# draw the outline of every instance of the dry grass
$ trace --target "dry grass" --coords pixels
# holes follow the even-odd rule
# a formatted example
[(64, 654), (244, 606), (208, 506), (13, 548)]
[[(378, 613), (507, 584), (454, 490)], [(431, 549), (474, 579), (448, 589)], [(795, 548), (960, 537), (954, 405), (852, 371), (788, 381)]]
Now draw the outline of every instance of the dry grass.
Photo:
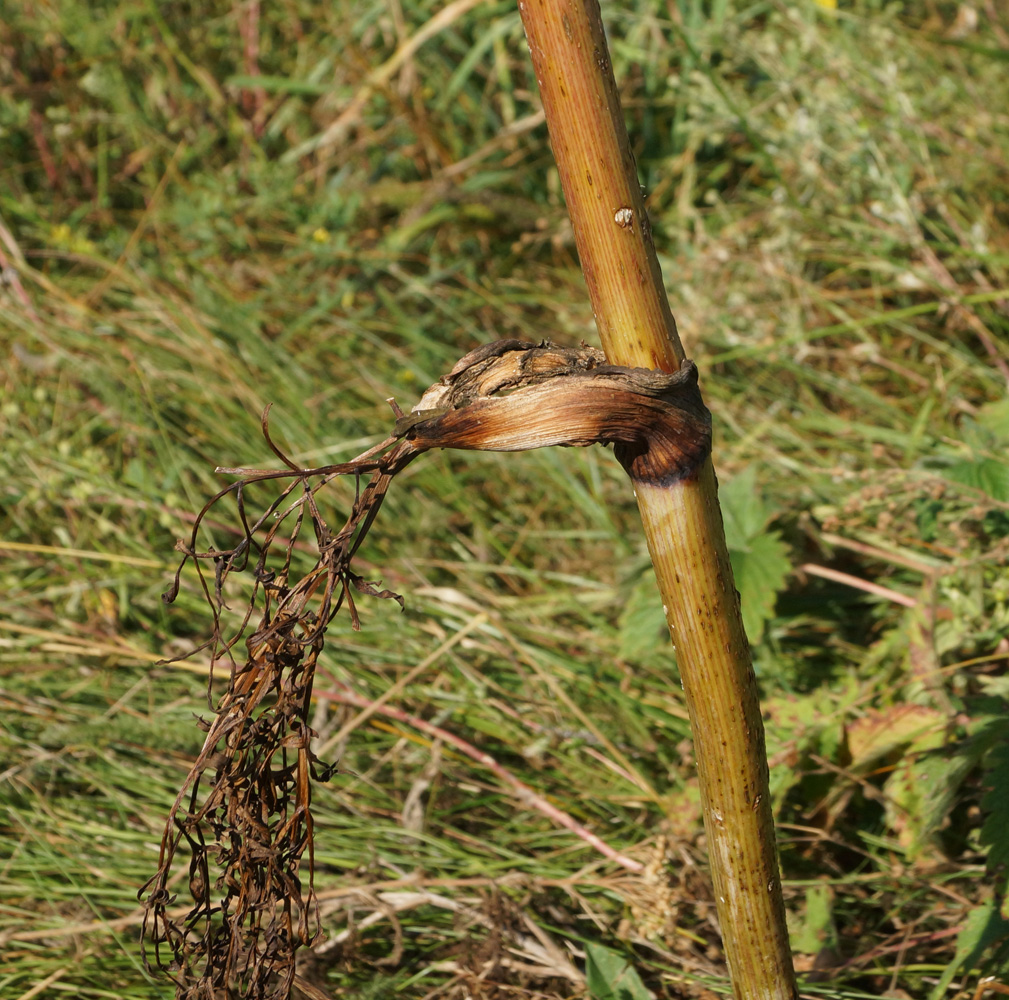
[[(493, 3), (436, 8), (393, 4), (200, 6), (162, 12), (123, 0), (105, 6), (12, 4), (0, 30), (0, 333), (7, 362), (0, 378), (0, 537), (3, 856), (0, 860), (0, 995), (167, 996), (168, 983), (146, 978), (139, 956), (136, 892), (154, 871), (163, 819), (200, 746), (205, 677), (156, 663), (210, 634), (194, 579), (170, 611), (162, 604), (176, 544), (218, 482), (213, 467), (266, 462), (258, 415), (270, 401), (274, 436), (300, 463), (340, 462), (380, 440), (392, 395), (405, 406), (469, 347), (507, 335), (572, 343), (594, 337), (514, 8)], [(984, 958), (1004, 977), (1005, 939), (983, 863), (1007, 849), (992, 788), (1005, 790), (1006, 635), (1009, 631), (1007, 417), (1009, 218), (1005, 16), (982, 2), (976, 27), (957, 37), (955, 4), (923, 4), (921, 18), (889, 6), (683, 1), (609, 11), (612, 47), (673, 305), (716, 421), (715, 456), (765, 702), (788, 907), (806, 994), (849, 997), (973, 990)], [(333, 632), (322, 663), (329, 689), (372, 701), (424, 663), (391, 704), (403, 717), (373, 715), (332, 743), (361, 709), (320, 695), (312, 723), (346, 774), (317, 790), (316, 879), (331, 947), (304, 971), (336, 996), (563, 996), (579, 993), (586, 949), (603, 944), (628, 956), (657, 996), (726, 991), (708, 888), (687, 727), (626, 482), (610, 454), (596, 449), (509, 456), (436, 455), (404, 472), (361, 556), (408, 604), (364, 603), (361, 633)], [(648, 869), (646, 878), (618, 869), (542, 814), (522, 808), (494, 774), (408, 719), (453, 733)], [(230, 520), (212, 526), (221, 548), (236, 539)], [(903, 595), (914, 607), (868, 592), (861, 580)], [(1002, 943), (971, 955), (983, 926)], [(844, 582), (798, 569), (809, 564), (848, 574)], [(351, 485), (327, 501), (336, 513), (353, 500)]]

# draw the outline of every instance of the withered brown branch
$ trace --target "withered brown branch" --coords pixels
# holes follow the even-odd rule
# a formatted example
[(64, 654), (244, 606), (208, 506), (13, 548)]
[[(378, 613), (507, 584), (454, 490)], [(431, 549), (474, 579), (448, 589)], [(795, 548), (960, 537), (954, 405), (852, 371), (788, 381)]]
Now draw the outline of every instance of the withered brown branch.
[[(170, 812), (162, 840), (158, 871), (141, 891), (146, 907), (143, 936), (153, 949), (156, 964), (175, 978), (179, 998), (250, 997), (277, 1000), (290, 996), (296, 950), (319, 932), (313, 886), (311, 783), (335, 773), (313, 755), (308, 719), (316, 666), (330, 622), (346, 603), (353, 628), (360, 627), (353, 593), (403, 601), (352, 572), (352, 560), (373, 523), (393, 478), (421, 453), (435, 448), (516, 451), (554, 445), (611, 444), (633, 480), (658, 484), (692, 476), (710, 449), (710, 420), (697, 389), (696, 368), (688, 361), (676, 374), (608, 366), (600, 351), (502, 340), (470, 352), (405, 415), (394, 406), (395, 433), (348, 463), (301, 469), (271, 440), (266, 411), (262, 427), (268, 445), (286, 470), (218, 469), (240, 478), (204, 504), (188, 541), (178, 543), (183, 558), (165, 601), (177, 597), (183, 566), (192, 559), (213, 617), (212, 635), (199, 649), (210, 649), (212, 666), (225, 659), (229, 665), (228, 690), (213, 704), (212, 678), (207, 690), (213, 718), (199, 723), (206, 733), (204, 744)], [(234, 495), (243, 535), (233, 548), (198, 550), (199, 531), (208, 512), (228, 495)], [(317, 506), (316, 493), (338, 476), (369, 477), (356, 496), (344, 525), (334, 533)], [(193, 903), (184, 921), (172, 920), (170, 880), (182, 842), (189, 847), (189, 891)], [(234, 573), (251, 577), (251, 593), (238, 626), (227, 635), (225, 590)], [(250, 521), (245, 502), (250, 486), (273, 480), (289, 480), (262, 513)], [(293, 554), (307, 519), (314, 534), (315, 565), (299, 577), (292, 574)], [(301, 884), (301, 868), (307, 851), (308, 886)], [(234, 652), (244, 638), (244, 661)]]

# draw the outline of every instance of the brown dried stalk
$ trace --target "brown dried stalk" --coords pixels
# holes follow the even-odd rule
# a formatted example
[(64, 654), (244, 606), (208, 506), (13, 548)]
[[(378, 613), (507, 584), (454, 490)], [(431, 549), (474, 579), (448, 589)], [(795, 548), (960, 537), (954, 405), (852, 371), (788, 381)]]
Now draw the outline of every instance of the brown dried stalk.
[[(638, 484), (688, 480), (709, 455), (711, 422), (697, 391), (696, 369), (688, 361), (674, 374), (609, 366), (600, 351), (502, 341), (470, 352), (405, 415), (395, 407), (395, 434), (350, 462), (313, 469), (298, 468), (271, 440), (265, 412), (262, 426), (268, 445), (287, 470), (218, 469), (241, 478), (212, 498), (198, 515), (166, 602), (177, 597), (182, 568), (193, 559), (213, 616), (213, 635), (200, 649), (210, 648), (212, 665), (226, 659), (230, 666), (228, 690), (213, 709), (213, 720), (199, 722), (206, 733), (204, 745), (170, 812), (162, 840), (158, 871), (140, 892), (147, 895), (143, 937), (153, 946), (155, 963), (174, 978), (180, 999), (213, 1000), (221, 996), (284, 1000), (291, 990), (296, 949), (313, 941), (320, 931), (312, 881), (311, 780), (327, 780), (336, 770), (313, 755), (308, 717), (317, 662), (329, 623), (346, 603), (353, 627), (360, 627), (353, 592), (402, 601), (352, 572), (352, 560), (375, 518), (393, 478), (416, 456), (435, 447), (514, 451), (553, 445), (614, 444), (617, 456)], [(210, 509), (230, 493), (235, 496), (244, 537), (232, 549), (197, 551), (199, 529)], [(316, 492), (337, 477), (370, 475), (342, 528), (334, 534), (318, 509)], [(238, 628), (226, 635), (224, 587), (235, 572), (251, 574), (252, 592)], [(182, 841), (189, 847), (189, 892), (194, 903), (181, 923), (169, 915), (175, 899), (168, 888)], [(255, 522), (249, 521), (244, 498), (250, 485), (276, 479), (291, 480)], [(292, 556), (307, 517), (315, 537), (316, 563), (304, 576), (292, 578)], [(242, 661), (234, 653), (243, 637), (247, 653)], [(307, 851), (308, 885), (302, 883), (302, 862)], [(261, 618), (251, 633), (248, 627), (258, 606)]]

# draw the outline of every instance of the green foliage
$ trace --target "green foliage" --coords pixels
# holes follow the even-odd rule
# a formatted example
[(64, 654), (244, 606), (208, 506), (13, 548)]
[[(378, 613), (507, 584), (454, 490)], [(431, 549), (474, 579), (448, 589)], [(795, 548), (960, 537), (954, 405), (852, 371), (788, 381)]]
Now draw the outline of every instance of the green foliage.
[(996, 500), (1009, 503), (1009, 466), (1006, 462), (994, 459), (981, 458), (974, 460), (955, 463), (946, 470), (946, 474), (954, 481), (976, 489)]
[[(916, 790), (914, 806), (907, 814), (916, 822), (916, 833), (911, 843), (911, 855), (919, 854), (926, 848), (949, 820), (954, 807), (963, 795), (965, 782), (971, 776), (991, 769), (992, 763), (1007, 739), (1005, 722), (1007, 707), (1004, 701), (992, 698), (971, 706), (971, 721), (963, 737), (939, 748), (912, 757), (908, 760), (909, 782)], [(993, 809), (991, 796), (996, 793), (994, 788), (980, 803), (982, 809)], [(1009, 788), (994, 780), (995, 787)]]
[(609, 948), (593, 943), (586, 943), (586, 976), (589, 995), (593, 1000), (650, 1000), (654, 996), (645, 986), (632, 964), (621, 954)]
[(1003, 732), (1001, 742), (993, 748), (987, 758), (983, 779), (988, 790), (981, 801), (981, 807), (987, 814), (980, 833), (980, 844), (988, 848), (987, 869), (993, 883), (996, 899), (999, 903), (999, 916), (1006, 924), (1006, 931), (1009, 935), (1009, 734)]
[(937, 1000), (945, 995), (954, 977), (962, 969), (971, 970), (979, 966), (983, 955), (994, 946), (994, 953), (986, 967), (990, 974), (997, 976), (1004, 975), (1009, 968), (1009, 921), (1000, 914), (994, 900), (969, 911), (957, 938), (956, 951), (953, 959), (939, 978), (929, 995), (929, 1000)]
[(733, 571), (740, 598), (744, 625), (751, 643), (756, 644), (762, 636), (765, 624), (773, 617), (777, 596), (784, 588), (791, 567), (788, 548), (779, 532), (767, 531), (767, 525), (774, 515), (760, 497), (755, 467), (750, 466), (720, 489), (719, 496)]
[(960, 427), (964, 445), (969, 449), (971, 457), (950, 462), (945, 469), (945, 475), (952, 481), (972, 488), (1003, 504), (1009, 503), (1009, 462), (1005, 458), (1009, 444), (1009, 400), (1003, 399), (982, 406), (973, 418), (964, 418)]
[(794, 953), (817, 955), (824, 949), (834, 947), (838, 941), (833, 921), (833, 893), (828, 885), (808, 886), (805, 895), (805, 909), (801, 925), (790, 932), (790, 943)]
[[(791, 567), (788, 548), (780, 532), (766, 530), (775, 512), (760, 498), (756, 467), (750, 467), (719, 488), (719, 497), (734, 576), (740, 599), (744, 625), (752, 645), (758, 644), (763, 636), (765, 625), (773, 617), (777, 597), (784, 590)], [(649, 564), (643, 562), (635, 571), (636, 581), (630, 585), (619, 621), (620, 631), (619, 655), (624, 659), (637, 660), (654, 651), (666, 633), (665, 618)]]
[(620, 658), (633, 661), (642, 659), (661, 646), (667, 631), (667, 626), (650, 561), (640, 567), (638, 578), (629, 591), (619, 618), (620, 640), (618, 651)]

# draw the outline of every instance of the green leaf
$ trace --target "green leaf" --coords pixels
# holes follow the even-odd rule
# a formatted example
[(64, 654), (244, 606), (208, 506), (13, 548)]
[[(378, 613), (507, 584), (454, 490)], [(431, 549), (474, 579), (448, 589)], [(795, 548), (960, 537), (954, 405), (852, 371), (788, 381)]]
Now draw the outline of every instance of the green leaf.
[(1009, 395), (1007, 397), (994, 402), (988, 403), (981, 407), (976, 415), (976, 422), (987, 429), (999, 439), (1003, 441), (1009, 441)]
[(784, 587), (791, 568), (787, 547), (777, 532), (760, 535), (751, 540), (747, 550), (730, 549), (730, 557), (737, 588), (740, 594), (743, 621), (745, 629), (751, 643), (759, 643), (766, 621), (773, 616), (777, 596)]
[(647, 654), (659, 647), (668, 635), (664, 613), (653, 572), (649, 571), (644, 572), (630, 591), (619, 618), (619, 656), (626, 660), (639, 660)]
[(1009, 464), (995, 459), (981, 459), (957, 462), (946, 470), (946, 477), (956, 482), (981, 490), (993, 499), (1003, 502), (1009, 502)]
[(1009, 743), (1004, 742), (993, 748), (986, 761), (987, 769), (985, 784), (989, 789), (981, 800), (981, 808), (988, 812), (979, 836), (981, 844), (989, 846), (987, 869), (996, 885), (996, 897), (1002, 899), (1000, 915), (1003, 920), (1009, 921), (1009, 843)]
[(719, 501), (722, 511), (727, 543), (730, 549), (744, 550), (750, 541), (762, 531), (769, 519), (769, 513), (760, 496), (756, 480), (756, 467), (751, 465), (728, 482), (719, 486)]
[(586, 971), (588, 990), (592, 1000), (652, 1000), (652, 993), (646, 988), (637, 972), (624, 956), (615, 951), (597, 944), (587, 942), (585, 946), (587, 962)]
[(912, 503), (912, 508), (915, 512), (916, 520), (919, 536), (922, 542), (929, 543), (934, 542), (938, 534), (939, 522), (939, 516), (943, 506), (941, 502), (927, 497), (920, 497)]
[(1005, 727), (1005, 716), (999, 701), (992, 699), (993, 714), (981, 714), (971, 720), (969, 737), (948, 746), (926, 752), (912, 761), (912, 772), (920, 797), (916, 807), (917, 841), (911, 845), (910, 852), (912, 856), (918, 853), (941, 827), (957, 800), (964, 782), (1001, 738)]
[(980, 749), (990, 749), (984, 760), (985, 770), (984, 783), (988, 790), (981, 800), (981, 807), (987, 814), (980, 833), (980, 844), (989, 846), (987, 869), (995, 884), (994, 897), (969, 913), (959, 933), (954, 959), (945, 970), (930, 995), (928, 1000), (940, 1000), (959, 970), (977, 968), (985, 952), (995, 945), (995, 951), (988, 959), (988, 972), (998, 974), (1004, 971), (1009, 960), (1009, 905), (1006, 894), (1009, 887), (1009, 743), (1005, 738), (1004, 714), (983, 718), (965, 747), (975, 756)]
[(989, 947), (1009, 938), (1009, 922), (1001, 917), (997, 911), (994, 900), (990, 900), (969, 913), (958, 935), (956, 951), (953, 961), (947, 967), (929, 996), (928, 1000), (940, 1000), (945, 995), (950, 984), (961, 968), (973, 969), (977, 966), (982, 955)]
[(750, 466), (719, 489), (719, 498), (736, 586), (740, 596), (744, 626), (751, 644), (759, 643), (766, 621), (773, 616), (777, 596), (784, 587), (791, 568), (787, 547), (777, 532), (766, 532), (765, 528), (773, 513), (761, 499), (754, 466)]
[(798, 953), (816, 955), (825, 947), (832, 947), (836, 942), (836, 931), (833, 920), (833, 892), (828, 884), (809, 886), (806, 891), (806, 903), (804, 919), (802, 925), (790, 935), (792, 950)]

